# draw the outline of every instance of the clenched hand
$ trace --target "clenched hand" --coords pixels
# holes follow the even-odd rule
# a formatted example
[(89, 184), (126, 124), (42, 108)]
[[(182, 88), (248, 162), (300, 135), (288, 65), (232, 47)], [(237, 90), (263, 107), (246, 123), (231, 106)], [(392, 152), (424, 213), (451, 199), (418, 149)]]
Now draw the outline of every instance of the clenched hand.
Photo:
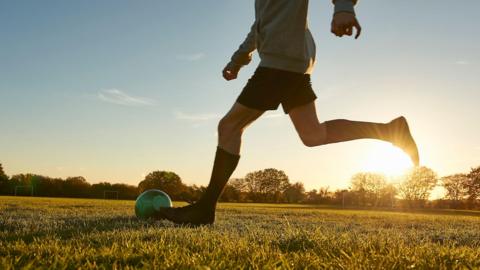
[(230, 63), (223, 69), (222, 74), (225, 80), (229, 81), (237, 78), (239, 70), (240, 70), (240, 66), (234, 65)]
[(347, 12), (339, 12), (335, 14), (334, 15), (331, 26), (331, 32), (336, 35), (336, 36), (341, 37), (345, 35), (350, 36), (352, 36), (354, 27), (356, 29), (356, 33), (355, 38), (356, 39), (360, 36), (362, 28), (361, 27), (359, 23), (354, 14)]

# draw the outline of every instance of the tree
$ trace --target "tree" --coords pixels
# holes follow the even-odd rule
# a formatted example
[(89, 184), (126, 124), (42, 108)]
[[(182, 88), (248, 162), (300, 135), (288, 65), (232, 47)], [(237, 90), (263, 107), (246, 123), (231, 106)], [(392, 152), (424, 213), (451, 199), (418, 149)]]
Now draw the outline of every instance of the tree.
[(229, 184), (227, 184), (224, 189), (219, 199), (219, 201), (226, 202), (238, 202), (240, 198), (240, 191), (233, 186)]
[(248, 184), (244, 178), (234, 178), (229, 181), (229, 185), (233, 187), (235, 189), (242, 193), (248, 192)]
[(69, 197), (80, 197), (78, 198), (92, 197), (92, 194), (90, 192), (91, 185), (87, 182), (85, 178), (81, 176), (77, 176), (75, 177), (68, 177), (65, 181), (63, 186), (63, 190), (64, 194), (65, 195)]
[(318, 203), (318, 194), (316, 188), (305, 193), (305, 202), (314, 204)]
[(188, 198), (182, 198), (185, 196), (181, 196), (184, 194), (186, 187), (182, 182), (181, 178), (177, 174), (173, 172), (165, 171), (155, 171), (148, 174), (143, 181), (140, 182), (138, 186), (139, 191), (142, 192), (149, 189), (159, 189), (165, 192), (174, 200), (185, 200)]
[(469, 177), (465, 174), (453, 174), (455, 175), (446, 176), (441, 178), (441, 182), (443, 187), (444, 187), (447, 192), (445, 196), (446, 198), (447, 199), (452, 200), (456, 203), (457, 203), (463, 199), (468, 195), (468, 187)]
[(114, 190), (111, 183), (105, 182), (99, 182), (101, 183), (96, 183), (91, 185), (90, 192), (93, 198), (104, 198), (104, 192), (107, 191), (112, 191)]
[(279, 170), (272, 168), (266, 169), (249, 173), (245, 177), (246, 187), (252, 200), (256, 202), (280, 202), (282, 194), (288, 187), (289, 183), (288, 177), (284, 171)]
[[(29, 189), (32, 185), (31, 180), (33, 174), (19, 174), (11, 176), (9, 183), (9, 193), (13, 195), (15, 193), (15, 189), (18, 187), (23, 186), (29, 186)], [(19, 194), (23, 195), (30, 194), (30, 190), (27, 192), (24, 190), (19, 190), (20, 192)]]
[(410, 206), (423, 206), (428, 199), (432, 190), (436, 186), (437, 182), (437, 175), (434, 171), (429, 168), (425, 167), (419, 167), (412, 170), (405, 175), (404, 181), (400, 184), (399, 188), (399, 192), (402, 198), (406, 200)]
[(317, 191), (317, 189), (310, 190), (312, 191), (305, 192), (304, 196), (304, 201), (305, 203), (318, 204), (329, 204), (333, 203), (334, 197), (334, 193), (333, 193), (329, 191), (329, 187), (320, 187)]
[(137, 186), (130, 185), (118, 183), (113, 184), (106, 182), (102, 182), (91, 185), (90, 192), (90, 197), (99, 198), (105, 198), (105, 191), (113, 191), (117, 192), (118, 195), (118, 199), (135, 199), (139, 194)]
[(393, 207), (395, 203), (395, 197), (397, 193), (397, 191), (396, 187), (392, 184), (387, 184), (385, 187), (380, 190), (379, 196), (377, 202), (377, 206), (386, 206)]
[(297, 182), (293, 184), (289, 184), (288, 188), (284, 191), (284, 195), (287, 202), (290, 203), (298, 203), (303, 201), (305, 197), (305, 189), (303, 183), (299, 182)]
[(9, 193), (8, 191), (9, 191), (8, 183), (9, 179), (7, 175), (5, 173), (3, 169), (3, 167), (1, 163), (0, 164), (0, 195), (5, 195)]
[(111, 190), (119, 192), (118, 193), (118, 199), (135, 199), (139, 194), (138, 189), (136, 186), (119, 183), (116, 183), (112, 185)]
[(185, 185), (184, 191), (179, 194), (180, 199), (186, 201), (190, 203), (193, 203), (199, 200), (200, 200), (206, 189), (205, 187), (201, 186), (193, 185), (191, 186)]
[(220, 201), (231, 202), (242, 202), (246, 201), (247, 193), (247, 184), (244, 178), (235, 178), (231, 179), (224, 189), (222, 194), (220, 198)]
[(466, 182), (466, 186), (469, 202), (474, 203), (480, 196), (480, 165), (479, 167), (473, 168), (471, 170), (467, 176), (468, 176), (468, 181)]
[(369, 205), (378, 206), (379, 200), (382, 194), (385, 193), (385, 189), (387, 185), (385, 176), (382, 174), (367, 172), (358, 173), (353, 176), (351, 180), (352, 186), (352, 191), (357, 193), (359, 199), (359, 203), (363, 205)]

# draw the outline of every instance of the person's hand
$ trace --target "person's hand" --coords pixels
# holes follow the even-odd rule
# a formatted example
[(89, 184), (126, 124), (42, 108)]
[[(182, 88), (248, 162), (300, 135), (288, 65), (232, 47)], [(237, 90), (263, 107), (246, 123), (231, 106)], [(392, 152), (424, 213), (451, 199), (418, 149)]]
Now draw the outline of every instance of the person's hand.
[(353, 28), (355, 28), (356, 29), (356, 33), (355, 38), (356, 39), (360, 36), (362, 28), (361, 27), (357, 19), (356, 20), (355, 14), (348, 12), (339, 12), (334, 14), (331, 26), (331, 32), (337, 36), (342, 37), (343, 35), (352, 36), (353, 32)]
[(234, 65), (230, 63), (223, 69), (222, 73), (224, 79), (228, 81), (236, 79), (238, 75), (239, 69), (240, 71), (240, 66)]

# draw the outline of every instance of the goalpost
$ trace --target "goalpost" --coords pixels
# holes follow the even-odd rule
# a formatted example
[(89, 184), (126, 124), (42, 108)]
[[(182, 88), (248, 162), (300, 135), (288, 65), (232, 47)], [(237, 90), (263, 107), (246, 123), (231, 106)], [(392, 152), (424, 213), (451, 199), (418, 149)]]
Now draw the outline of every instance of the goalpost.
[(112, 190), (105, 190), (104, 193), (104, 199), (118, 199), (118, 191)]
[[(14, 196), (19, 196), (19, 190), (21, 191), (22, 189), (26, 189), (29, 193), (30, 196), (33, 196), (34, 194), (34, 190), (32, 185), (18, 185), (20, 186), (15, 186)], [(28, 194), (28, 193), (22, 193), (24, 194)]]

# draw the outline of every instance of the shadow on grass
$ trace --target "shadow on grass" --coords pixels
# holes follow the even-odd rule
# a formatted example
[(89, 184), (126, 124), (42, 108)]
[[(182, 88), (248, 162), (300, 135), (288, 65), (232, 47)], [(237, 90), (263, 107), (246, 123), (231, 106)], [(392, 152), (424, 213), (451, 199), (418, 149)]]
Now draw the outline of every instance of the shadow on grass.
[[(172, 225), (166, 221), (148, 220), (140, 220), (133, 216), (115, 216), (117, 217), (93, 218), (89, 219), (75, 218), (60, 218), (55, 220), (56, 225), (46, 223), (41, 227), (32, 225), (18, 226), (20, 224), (12, 224), (0, 223), (0, 230), (6, 234), (2, 241), (7, 243), (21, 240), (26, 243), (31, 243), (37, 238), (52, 237), (56, 239), (66, 240), (76, 238), (81, 235), (85, 235), (98, 232), (100, 232), (138, 230), (145, 230), (151, 228), (163, 228), (172, 227)], [(38, 231), (34, 231), (37, 227)]]

